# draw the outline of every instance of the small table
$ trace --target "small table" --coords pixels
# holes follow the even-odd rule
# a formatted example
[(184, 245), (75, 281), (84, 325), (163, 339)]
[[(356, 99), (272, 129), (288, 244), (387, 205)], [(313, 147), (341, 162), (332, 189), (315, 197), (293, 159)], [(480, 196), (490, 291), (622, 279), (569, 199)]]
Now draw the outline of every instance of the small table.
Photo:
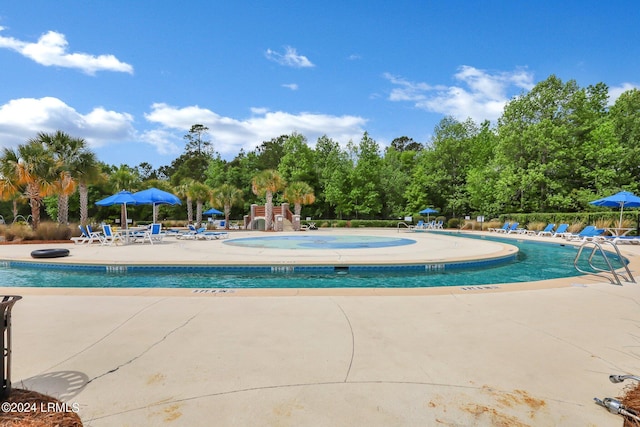
[(627, 235), (630, 231), (635, 230), (635, 228), (634, 227), (630, 228), (620, 227), (610, 227), (605, 229), (613, 235), (611, 236), (619, 237)]
[(121, 228), (117, 230), (114, 230), (114, 233), (117, 233), (124, 237), (124, 240), (125, 244), (129, 244), (132, 236), (139, 233), (146, 231), (146, 227), (130, 227), (128, 228)]

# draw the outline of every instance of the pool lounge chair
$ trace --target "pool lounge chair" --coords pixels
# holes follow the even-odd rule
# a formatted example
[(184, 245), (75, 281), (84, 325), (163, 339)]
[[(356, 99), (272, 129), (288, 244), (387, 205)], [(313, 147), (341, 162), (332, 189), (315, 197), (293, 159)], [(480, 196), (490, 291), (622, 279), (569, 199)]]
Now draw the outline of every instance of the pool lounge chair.
[(229, 234), (228, 232), (214, 231), (203, 231), (205, 232), (198, 233), (195, 235), (197, 239), (204, 240), (213, 240), (224, 239), (228, 238)]
[(488, 228), (488, 231), (491, 232), (503, 232), (509, 229), (510, 225), (510, 223), (509, 222), (505, 222), (502, 227), (498, 228)]
[(148, 240), (150, 244), (154, 244), (154, 242), (161, 243), (163, 238), (166, 233), (161, 232), (161, 224), (157, 223), (154, 223), (146, 230), (141, 233), (137, 234), (133, 236), (134, 242), (139, 240), (143, 243)]
[(640, 244), (640, 236), (606, 236), (601, 238), (612, 241), (615, 244)]
[(573, 233), (568, 232), (569, 224), (563, 223), (564, 224), (560, 224), (556, 230), (552, 235), (552, 237), (565, 237), (566, 235), (570, 235)]
[(85, 230), (86, 234), (89, 238), (87, 242), (86, 243), (90, 244), (94, 242), (97, 242), (102, 243), (104, 239), (104, 233), (100, 232), (93, 231), (92, 227), (88, 224), (85, 226)]
[(83, 244), (89, 242), (91, 239), (88, 234), (85, 228), (81, 225), (79, 225), (79, 228), (81, 232), (81, 236), (75, 236), (70, 238), (74, 243), (75, 244)]
[(590, 225), (584, 228), (583, 230), (576, 234), (571, 234), (565, 235), (565, 239), (571, 241), (588, 241), (593, 240), (600, 236), (604, 233), (604, 229), (598, 229), (594, 226)]
[(104, 245), (113, 245), (118, 243), (116, 242), (122, 242), (122, 236), (117, 232), (112, 231), (110, 224), (104, 224), (102, 227), (104, 235), (101, 244)]
[(189, 223), (188, 227), (188, 231), (180, 233), (175, 237), (178, 239), (192, 240), (197, 238), (198, 235), (206, 231), (206, 227), (197, 228)]
[(408, 228), (413, 229), (422, 230), (427, 228), (425, 223), (423, 220), (419, 220), (416, 224), (415, 226), (411, 226)]
[(519, 223), (514, 221), (508, 229), (504, 231), (505, 234), (520, 233), (521, 233), (523, 229), (518, 229)]
[(552, 236), (553, 234), (553, 230), (556, 224), (550, 223), (542, 230), (537, 232), (530, 230), (526, 233), (530, 235), (545, 236)]
[(554, 232), (555, 231), (553, 231), (556, 225), (553, 223), (549, 223), (543, 230), (538, 232), (537, 235), (540, 236), (552, 236)]

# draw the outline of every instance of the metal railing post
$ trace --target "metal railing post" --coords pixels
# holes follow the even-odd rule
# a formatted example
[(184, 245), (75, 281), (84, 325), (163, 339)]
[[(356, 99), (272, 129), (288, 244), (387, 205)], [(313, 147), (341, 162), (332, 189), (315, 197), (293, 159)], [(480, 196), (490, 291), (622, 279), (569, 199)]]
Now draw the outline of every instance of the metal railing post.
[(0, 346), (3, 352), (3, 375), (1, 384), (0, 397), (7, 398), (11, 391), (11, 355), (12, 351), (11, 340), (11, 310), (14, 304), (23, 297), (20, 296), (8, 295), (10, 296), (3, 296), (0, 305), (0, 309), (2, 313), (2, 332), (0, 340)]

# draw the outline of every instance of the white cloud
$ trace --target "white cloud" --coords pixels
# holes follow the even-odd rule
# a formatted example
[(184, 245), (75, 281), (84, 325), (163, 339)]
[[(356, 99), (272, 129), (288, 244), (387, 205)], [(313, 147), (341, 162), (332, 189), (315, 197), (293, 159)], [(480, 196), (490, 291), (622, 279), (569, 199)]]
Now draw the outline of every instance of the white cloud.
[(133, 117), (129, 114), (106, 110), (102, 107), (97, 107), (85, 115), (80, 113), (57, 98), (50, 97), (38, 98), (24, 98), (12, 100), (5, 104), (0, 106), (0, 144), (4, 147), (11, 147), (24, 143), (29, 139), (35, 137), (40, 132), (53, 132), (61, 130), (75, 137), (83, 137), (92, 148), (100, 147), (110, 143), (135, 140), (135, 131), (133, 127)]
[(173, 133), (166, 130), (158, 129), (142, 132), (140, 139), (146, 143), (154, 147), (159, 154), (164, 155), (179, 155), (183, 149), (180, 142), (183, 138), (177, 136)]
[(495, 120), (502, 114), (504, 106), (512, 96), (513, 88), (529, 90), (534, 86), (532, 74), (523, 69), (507, 72), (492, 73), (469, 66), (462, 66), (453, 77), (463, 85), (453, 86), (433, 85), (421, 82), (413, 82), (387, 73), (383, 76), (395, 86), (390, 92), (389, 100), (413, 102), (416, 107), (428, 111), (452, 116), (460, 120), (464, 120), (469, 117), (478, 122), (485, 120)]
[(314, 67), (314, 65), (307, 57), (302, 55), (298, 55), (297, 50), (294, 48), (286, 45), (284, 53), (280, 53), (269, 49), (265, 52), (265, 56), (270, 60), (275, 62), (281, 65), (287, 66), (295, 68), (303, 68)]
[(289, 84), (282, 84), (282, 86), (291, 90), (294, 91), (298, 90), (299, 86), (297, 85), (299, 84), (293, 83)]
[(251, 118), (240, 120), (221, 116), (209, 110), (194, 106), (180, 108), (161, 103), (151, 105), (151, 112), (144, 115), (148, 121), (161, 125), (165, 130), (179, 132), (184, 135), (194, 123), (202, 124), (210, 129), (208, 133), (215, 150), (224, 155), (235, 155), (242, 148), (246, 151), (251, 151), (264, 142), (278, 136), (295, 132), (305, 135), (312, 146), (317, 138), (325, 134), (331, 138), (343, 143), (361, 138), (366, 119), (355, 116), (335, 116), (305, 112), (297, 114), (282, 112), (271, 112), (262, 108), (253, 108)]
[(83, 137), (91, 148), (106, 150), (110, 153), (125, 148), (132, 153), (139, 153), (135, 148), (143, 148), (145, 144), (163, 156), (177, 156), (185, 149), (183, 137), (196, 122), (209, 127), (209, 135), (216, 151), (228, 158), (235, 156), (242, 147), (246, 151), (252, 151), (263, 142), (278, 136), (295, 132), (305, 135), (311, 145), (324, 134), (343, 144), (361, 138), (367, 120), (357, 116), (336, 116), (306, 112), (295, 114), (284, 112), (271, 112), (264, 108), (252, 108), (250, 117), (243, 119), (236, 119), (222, 116), (210, 110), (198, 106), (176, 107), (161, 103), (153, 104), (149, 113), (145, 114), (145, 118), (151, 125), (145, 130), (136, 130), (133, 116), (128, 113), (109, 110), (99, 106), (83, 114), (56, 97), (24, 98), (12, 100), (0, 106), (0, 147), (13, 147), (25, 143), (40, 132), (50, 133), (61, 130), (75, 137)]
[[(38, 39), (37, 43), (27, 42), (10, 37), (0, 36), (0, 48), (5, 48), (13, 50), (38, 63), (45, 66), (55, 66), (79, 69), (88, 74), (93, 75), (98, 71), (115, 71), (120, 72), (133, 73), (133, 67), (126, 63), (120, 61), (113, 55), (108, 54), (95, 56), (90, 54), (82, 53), (71, 53), (67, 52), (68, 44), (66, 38), (63, 34), (53, 31), (49, 31)], [(1, 26), (0, 31), (5, 30)]]
[(623, 83), (619, 86), (609, 87), (609, 100), (608, 105), (613, 105), (620, 96), (623, 93), (629, 90), (636, 89), (640, 89), (640, 86), (630, 83)]

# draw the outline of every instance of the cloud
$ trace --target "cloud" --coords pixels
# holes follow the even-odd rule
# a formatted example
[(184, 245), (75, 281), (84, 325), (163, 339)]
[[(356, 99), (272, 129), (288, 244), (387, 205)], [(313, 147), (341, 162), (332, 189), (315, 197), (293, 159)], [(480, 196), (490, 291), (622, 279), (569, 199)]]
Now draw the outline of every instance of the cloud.
[[(36, 43), (21, 41), (11, 37), (0, 36), (0, 48), (5, 48), (13, 50), (34, 61), (39, 64), (46, 66), (55, 66), (78, 69), (90, 75), (94, 75), (98, 71), (111, 71), (133, 73), (133, 67), (126, 63), (120, 61), (113, 55), (100, 55), (96, 56), (84, 53), (71, 53), (67, 52), (68, 44), (66, 37), (62, 34), (54, 31), (50, 31), (40, 37)], [(1, 26), (0, 31), (5, 30)]]
[(389, 95), (389, 100), (399, 102), (413, 102), (415, 107), (428, 111), (452, 116), (460, 120), (464, 120), (469, 117), (478, 122), (485, 120), (495, 120), (502, 114), (504, 106), (510, 99), (514, 89), (529, 90), (534, 86), (532, 73), (520, 68), (511, 72), (504, 72), (492, 73), (469, 66), (462, 66), (453, 78), (462, 84), (452, 86), (436, 85), (420, 82), (413, 82), (387, 73), (382, 76), (395, 85)]
[(282, 86), (291, 90), (294, 91), (298, 90), (298, 84), (294, 83), (290, 83), (292, 84), (282, 84)]
[(183, 139), (182, 137), (178, 137), (175, 133), (160, 129), (156, 129), (152, 130), (146, 131), (141, 134), (140, 139), (146, 143), (154, 147), (159, 154), (164, 155), (178, 155), (184, 150), (181, 147)]
[(227, 158), (232, 158), (242, 149), (252, 151), (263, 142), (278, 136), (297, 132), (306, 136), (310, 144), (314, 144), (318, 137), (326, 135), (343, 144), (361, 138), (367, 119), (355, 116), (336, 116), (306, 112), (294, 114), (279, 111), (271, 112), (264, 108), (252, 108), (250, 117), (241, 120), (222, 116), (208, 109), (197, 106), (189, 106), (180, 108), (161, 103), (153, 104), (149, 113), (145, 114), (148, 126), (139, 123), (136, 130), (134, 117), (128, 113), (109, 110), (97, 106), (87, 113), (81, 113), (56, 97), (24, 98), (12, 100), (0, 106), (0, 147), (12, 148), (29, 140), (41, 132), (50, 133), (61, 130), (75, 137), (83, 137), (92, 149), (102, 149), (112, 153), (125, 145), (134, 153), (137, 146), (146, 145), (162, 156), (177, 156), (184, 150), (184, 136), (195, 122), (209, 127), (208, 132), (215, 149)]
[(625, 92), (629, 90), (636, 89), (640, 90), (640, 86), (630, 83), (625, 82), (618, 86), (614, 86), (609, 88), (609, 100), (608, 105), (613, 105), (620, 96)]
[(307, 57), (302, 55), (298, 55), (298, 54), (295, 48), (286, 45), (285, 49), (285, 53), (280, 53), (269, 49), (265, 52), (265, 56), (270, 60), (275, 62), (281, 65), (296, 68), (306, 68), (315, 66)]
[(279, 111), (271, 112), (262, 108), (251, 108), (252, 116), (246, 119), (240, 120), (221, 116), (209, 110), (195, 106), (191, 106), (179, 108), (162, 103), (156, 103), (151, 106), (151, 111), (144, 116), (150, 122), (160, 125), (165, 131), (186, 134), (194, 123), (202, 124), (210, 129), (208, 133), (215, 150), (224, 155), (236, 155), (241, 148), (247, 151), (251, 151), (264, 142), (281, 135), (297, 132), (306, 136), (310, 144), (314, 143), (317, 138), (325, 134), (331, 138), (343, 143), (361, 138), (366, 119), (355, 116), (336, 116), (306, 112), (294, 114)]
[(115, 141), (121, 142), (135, 140), (136, 134), (133, 124), (133, 117), (129, 114), (106, 110), (102, 107), (97, 107), (85, 115), (80, 113), (57, 98), (50, 97), (38, 98), (24, 98), (12, 100), (5, 104), (0, 106), (0, 144), (4, 147), (11, 147), (24, 143), (29, 139), (35, 137), (41, 132), (49, 133), (61, 130), (68, 133), (72, 136), (84, 138), (91, 147), (95, 148), (104, 146)]

